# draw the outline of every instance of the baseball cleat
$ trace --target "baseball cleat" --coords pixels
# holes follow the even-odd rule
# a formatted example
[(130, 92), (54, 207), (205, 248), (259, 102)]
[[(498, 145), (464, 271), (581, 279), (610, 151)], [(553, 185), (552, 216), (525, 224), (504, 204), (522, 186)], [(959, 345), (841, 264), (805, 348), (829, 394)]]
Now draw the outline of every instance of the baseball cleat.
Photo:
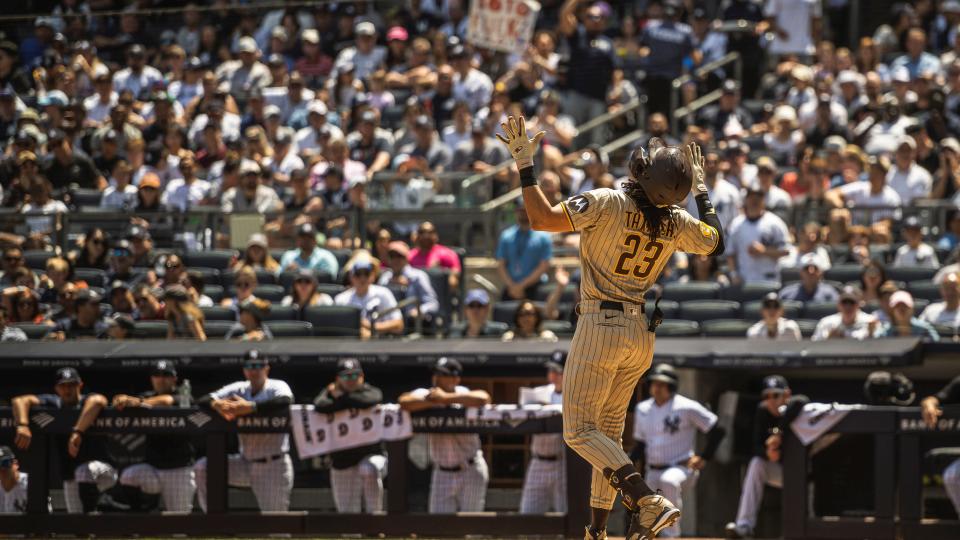
[(607, 540), (606, 528), (599, 531), (593, 532), (590, 526), (585, 526), (585, 535), (584, 540)]
[(738, 525), (733, 522), (728, 522), (725, 528), (726, 539), (735, 539), (752, 538), (753, 534), (749, 527), (742, 525)]
[(661, 495), (657, 494), (643, 497), (637, 503), (637, 509), (631, 513), (631, 519), (628, 533), (625, 540), (653, 540), (662, 530), (671, 526), (680, 519), (680, 511), (670, 501)]

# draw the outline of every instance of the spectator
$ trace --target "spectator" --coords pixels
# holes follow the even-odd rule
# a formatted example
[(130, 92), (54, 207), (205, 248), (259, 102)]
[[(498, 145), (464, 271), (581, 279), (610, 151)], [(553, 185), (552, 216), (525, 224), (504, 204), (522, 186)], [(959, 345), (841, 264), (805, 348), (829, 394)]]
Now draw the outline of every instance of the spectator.
[(222, 194), (220, 206), (223, 213), (257, 213), (264, 214), (282, 212), (284, 208), (282, 202), (274, 189), (263, 185), (260, 180), (261, 167), (255, 162), (245, 158), (241, 164), (239, 185), (228, 189)]
[(147, 64), (147, 52), (143, 45), (135, 43), (128, 48), (126, 53), (127, 67), (116, 72), (113, 78), (113, 90), (119, 94), (128, 89), (134, 96), (138, 96), (144, 91), (148, 91), (163, 84), (163, 75), (155, 68)]
[(161, 197), (161, 203), (172, 210), (184, 212), (193, 207), (203, 204), (211, 195), (211, 186), (209, 182), (196, 176), (196, 168), (193, 151), (185, 150), (180, 153), (178, 169), (183, 177), (169, 181)]
[(119, 313), (131, 315), (136, 314), (136, 305), (130, 285), (123, 281), (119, 280), (115, 280), (110, 283), (109, 294), (111, 308), (113, 313)]
[(261, 270), (272, 273), (279, 273), (282, 267), (272, 256), (270, 253), (266, 236), (261, 233), (255, 233), (250, 236), (242, 257), (233, 264), (233, 270), (238, 271), (245, 267), (249, 267), (255, 270)]
[(780, 217), (766, 210), (765, 205), (766, 193), (755, 184), (746, 189), (744, 213), (733, 220), (728, 235), (729, 246), (732, 254), (728, 259), (734, 284), (762, 281), (779, 281), (778, 260), (789, 253), (789, 233), (786, 225)]
[[(684, 64), (688, 57), (693, 57), (693, 63), (699, 63), (701, 56), (700, 50), (694, 48), (694, 35), (690, 26), (679, 21), (682, 7), (678, 0), (666, 0), (662, 6), (664, 18), (651, 20), (644, 27), (639, 37), (640, 52), (647, 75), (643, 81), (649, 100), (647, 105), (650, 112), (665, 113), (669, 112), (671, 107), (672, 81), (682, 75)], [(588, 10), (587, 18), (592, 16)]]
[(201, 308), (214, 306), (214, 302), (208, 295), (204, 294), (205, 284), (205, 278), (199, 271), (188, 271), (186, 275), (186, 280), (184, 284), (194, 302)]
[(819, 222), (812, 221), (806, 223), (797, 235), (797, 245), (795, 249), (791, 250), (790, 254), (779, 261), (782, 268), (802, 268), (800, 261), (806, 255), (812, 255), (818, 259), (820, 268), (825, 271), (831, 268), (831, 261), (829, 252), (823, 244), (822, 231), (822, 227)]
[(736, 186), (744, 189), (752, 184), (757, 175), (757, 167), (748, 162), (748, 153), (749, 147), (735, 140), (731, 140), (727, 144), (725, 159), (724, 178), (731, 183)]
[(428, 170), (437, 173), (441, 172), (451, 165), (451, 155), (450, 151), (439, 138), (436, 132), (432, 118), (427, 115), (419, 115), (414, 119), (413, 141), (398, 148), (398, 153), (404, 155), (424, 160)]
[(936, 247), (940, 250), (951, 251), (955, 249), (960, 243), (960, 208), (953, 208), (947, 212), (947, 230), (937, 243)]
[(168, 324), (167, 339), (176, 339), (183, 338), (194, 339), (205, 342), (207, 338), (204, 329), (204, 314), (192, 299), (184, 285), (177, 284), (168, 286), (164, 291), (165, 316)]
[[(928, 429), (937, 429), (939, 421), (943, 413), (941, 405), (954, 405), (960, 402), (960, 376), (954, 378), (936, 394), (924, 398), (921, 402), (921, 412), (924, 422)], [(960, 516), (960, 460), (954, 459), (942, 473), (944, 486), (956, 513)]]
[[(796, 111), (790, 105), (779, 105), (774, 111), (767, 124), (767, 132), (763, 136), (763, 142), (766, 149), (774, 155), (779, 162), (792, 165), (798, 152), (804, 141), (804, 134), (799, 128)], [(775, 175), (777, 170), (773, 166), (772, 171)], [(757, 167), (761, 166), (758, 161)]]
[[(470, 137), (455, 147), (450, 165), (451, 170), (476, 173), (482, 173), (510, 159), (510, 155), (502, 144), (489, 136), (489, 131), (483, 121), (479, 119), (474, 119), (470, 127)], [(495, 181), (504, 182), (510, 182), (509, 168), (505, 168), (494, 177)]]
[(294, 133), (292, 128), (283, 126), (277, 129), (273, 142), (273, 155), (265, 158), (263, 162), (264, 173), (270, 175), (271, 184), (284, 186), (288, 184), (291, 172), (304, 168), (304, 161), (295, 153), (293, 145)]
[(739, 135), (742, 131), (750, 128), (753, 123), (753, 119), (749, 112), (740, 105), (740, 86), (737, 81), (730, 79), (723, 82), (721, 86), (721, 97), (717, 103), (703, 108), (698, 115), (697, 125), (703, 126), (711, 130), (715, 139), (719, 139), (728, 134)]
[(166, 203), (161, 203), (160, 185), (160, 179), (154, 172), (146, 172), (142, 178), (138, 187), (136, 204), (135, 206), (138, 213), (147, 212), (166, 212), (167, 208)]
[[(28, 341), (28, 337), (22, 329), (8, 325), (10, 314), (6, 307), (0, 306), (0, 330), (0, 342), (24, 342)], [(0, 514), (5, 511), (4, 507), (0, 505)], [(3, 493), (0, 491), (0, 502), (3, 498)], [(7, 485), (1, 486), (6, 490)]]
[(822, 265), (822, 259), (811, 252), (801, 256), (798, 266), (800, 270), (800, 282), (788, 284), (780, 291), (779, 296), (781, 300), (797, 301), (805, 303), (810, 302), (824, 303), (837, 301), (839, 294), (834, 287), (823, 282), (823, 273), (825, 269)]
[(541, 283), (545, 282), (552, 255), (552, 242), (548, 233), (531, 230), (529, 219), (523, 206), (519, 200), (515, 211), (516, 225), (509, 227), (501, 233), (496, 252), (496, 257), (498, 264), (498, 274), (505, 287), (503, 300), (517, 300), (536, 297), (536, 292)]
[[(704, 182), (707, 187), (709, 197), (725, 231), (729, 231), (729, 227), (734, 218), (739, 215), (742, 207), (742, 196), (738, 187), (723, 178), (720, 172), (720, 159), (718, 151), (714, 148), (708, 148), (704, 153)], [(687, 212), (695, 212), (696, 208), (694, 197), (689, 197), (687, 201)]]
[(52, 188), (50, 182), (42, 176), (37, 176), (30, 185), (27, 202), (21, 207), (20, 213), (25, 214), (25, 219), (28, 230), (33, 235), (47, 235), (56, 232), (58, 226), (54, 215), (58, 214), (62, 215), (68, 212), (67, 206), (61, 201), (52, 198)]
[(363, 111), (360, 115), (356, 131), (350, 133), (346, 140), (350, 153), (350, 159), (363, 163), (367, 169), (367, 178), (371, 179), (376, 173), (389, 168), (391, 158), (390, 153), (393, 146), (393, 137), (390, 131), (379, 128), (380, 116), (376, 109), (371, 108)]
[(404, 327), (403, 317), (400, 311), (396, 309), (397, 303), (395, 297), (389, 289), (375, 284), (374, 265), (368, 258), (358, 258), (348, 269), (351, 288), (337, 295), (334, 300), (336, 305), (348, 305), (358, 307), (361, 311), (361, 323), (360, 334), (362, 338), (370, 338), (374, 330), (378, 334), (402, 334)]
[(71, 266), (78, 268), (90, 268), (102, 270), (108, 270), (108, 257), (110, 253), (110, 242), (105, 232), (100, 227), (94, 227), (86, 231), (83, 236), (80, 250), (72, 252), (70, 255)]
[(912, 137), (905, 135), (897, 143), (895, 155), (895, 166), (887, 173), (887, 183), (899, 196), (902, 203), (909, 206), (914, 199), (930, 197), (933, 181), (931, 174), (916, 162), (917, 152), (917, 143)]
[(77, 293), (75, 301), (76, 315), (71, 317), (61, 319), (57, 322), (50, 338), (60, 341), (67, 339), (88, 339), (100, 337), (106, 331), (106, 326), (101, 314), (100, 303), (102, 299), (98, 292), (88, 289), (83, 289)]
[(175, 253), (160, 257), (163, 262), (163, 268), (164, 272), (162, 278), (162, 284), (164, 287), (172, 285), (182, 285), (186, 278), (185, 266), (180, 256)]
[[(290, 176), (290, 185), (282, 201), (284, 209), (289, 213), (294, 212), (304, 214), (316, 214), (322, 212), (324, 205), (323, 200), (311, 189), (310, 184), (309, 171), (306, 169), (297, 169), (292, 172)], [(283, 220), (281, 215), (277, 218)]]
[(8, 315), (12, 322), (36, 324), (40, 324), (45, 322), (47, 318), (41, 309), (39, 303), (39, 296), (37, 292), (31, 289), (24, 287), (19, 287), (13, 300), (15, 301), (15, 308), (13, 313)]
[(132, 173), (132, 169), (129, 163), (125, 160), (119, 160), (114, 166), (109, 185), (105, 188), (100, 201), (100, 207), (106, 209), (113, 209), (125, 211), (134, 209), (137, 205), (137, 199), (138, 191), (137, 187), (131, 185)]
[(880, 289), (887, 281), (886, 269), (882, 264), (875, 260), (867, 260), (864, 264), (863, 268), (861, 272), (859, 289), (865, 302), (873, 302), (879, 299), (881, 293)]
[(155, 257), (151, 235), (147, 228), (139, 225), (134, 225), (128, 229), (126, 237), (130, 244), (133, 260), (133, 267), (154, 267)]
[(955, 334), (960, 327), (960, 276), (954, 272), (946, 275), (940, 284), (940, 292), (942, 301), (932, 303), (925, 308), (919, 318), (924, 321), (933, 325), (952, 328)]
[(756, 160), (757, 172), (756, 182), (758, 189), (766, 193), (765, 204), (766, 208), (776, 211), (789, 209), (792, 205), (792, 200), (789, 194), (774, 183), (778, 173), (778, 168), (773, 159), (767, 156), (762, 156)]
[(557, 337), (552, 331), (543, 328), (543, 315), (541, 309), (532, 302), (528, 300), (522, 300), (517, 306), (513, 319), (513, 327), (502, 335), (502, 341), (508, 341), (534, 339), (538, 341), (549, 342), (554, 342), (559, 341)]
[[(427, 436), (430, 458), (434, 466), (431, 482), (428, 510), (431, 514), (484, 511), (485, 497), (489, 476), (478, 434), (471, 433), (458, 435), (444, 434), (431, 434)], [(469, 407), (483, 407), (491, 403), (490, 395), (484, 390), (472, 390), (459, 384), (463, 368), (458, 361), (444, 357), (439, 359), (433, 367), (432, 388), (421, 388), (402, 394), (398, 401), (403, 410), (414, 412), (450, 406)]]
[(449, 272), (449, 285), (451, 290), (457, 290), (462, 270), (459, 256), (451, 249), (439, 243), (437, 230), (435, 225), (428, 221), (424, 221), (418, 227), (414, 241), (415, 246), (410, 252), (408, 260), (412, 267), (424, 270), (439, 268)]
[(124, 341), (132, 338), (136, 328), (134, 319), (129, 314), (116, 312), (111, 316), (105, 319), (106, 330), (103, 338), (114, 341)]
[[(69, 262), (65, 259), (61, 257), (51, 257), (45, 264), (45, 275), (48, 281), (47, 289), (41, 294), (41, 301), (48, 303), (62, 303), (61, 295), (67, 284), (70, 283), (71, 269)], [(12, 256), (9, 248), (4, 257)], [(12, 281), (4, 285), (13, 285)], [(12, 269), (9, 275), (13, 276)], [(7, 278), (7, 272), (3, 276)], [(8, 264), (5, 260), (5, 265)]]
[(761, 312), (762, 320), (750, 327), (747, 332), (747, 337), (753, 339), (769, 339), (791, 341), (801, 341), (801, 333), (799, 327), (795, 321), (783, 317), (784, 312), (781, 299), (775, 292), (770, 292), (763, 298)]
[(311, 223), (307, 222), (297, 226), (296, 237), (297, 248), (286, 251), (281, 258), (279, 267), (284, 271), (294, 272), (300, 270), (307, 270), (326, 273), (332, 278), (336, 278), (339, 274), (339, 264), (335, 256), (329, 251), (317, 245), (317, 228)]
[(46, 408), (64, 410), (80, 410), (71, 434), (53, 436), (52, 449), (63, 480), (64, 498), (68, 514), (94, 513), (102, 489), (108, 489), (116, 483), (117, 471), (108, 462), (104, 436), (86, 434), (87, 429), (93, 424), (99, 413), (108, 403), (105, 396), (95, 393), (82, 393), (84, 384), (77, 370), (71, 367), (57, 369), (53, 394), (23, 395), (12, 398), (11, 403), (17, 427), (14, 442), (18, 449), (27, 450), (33, 441), (29, 414), (32, 408)]
[[(718, 283), (723, 287), (730, 287), (730, 280), (720, 269), (721, 258), (691, 254), (686, 254), (687, 260), (687, 265), (686, 274), (680, 275), (675, 279), (680, 282), (703, 281), (710, 281)], [(669, 266), (665, 268), (665, 276), (674, 269)], [(684, 270), (679, 263), (676, 268), (678, 274)], [(683, 261), (678, 256), (677, 252), (673, 255), (677, 257), (677, 261)]]
[(355, 70), (355, 76), (359, 79), (364, 80), (375, 71), (383, 66), (386, 59), (386, 48), (377, 45), (377, 30), (373, 23), (365, 20), (356, 24), (354, 28), (355, 44), (342, 50), (338, 55), (334, 67), (338, 69), (345, 65), (352, 64)]
[(274, 340), (273, 336), (268, 327), (264, 326), (263, 322), (269, 314), (271, 306), (270, 302), (263, 299), (251, 297), (238, 304), (239, 320), (229, 330), (225, 336), (226, 340), (237, 339), (244, 341), (255, 341)]
[[(590, 145), (580, 155), (579, 163), (583, 170), (573, 169), (570, 191), (575, 196), (591, 190), (601, 188), (612, 188), (614, 179), (607, 169), (609, 159), (605, 151), (598, 145)], [(495, 196), (500, 195), (495, 192)]]
[[(850, 207), (854, 209), (854, 223), (863, 224), (886, 220), (893, 220), (896, 216), (896, 212), (887, 208), (900, 206), (902, 202), (900, 195), (888, 183), (892, 169), (889, 160), (884, 156), (870, 157), (868, 180), (853, 182), (831, 189), (824, 194), (824, 198), (829, 205), (838, 208)], [(855, 211), (859, 207), (866, 207), (865, 211)]]
[(913, 297), (907, 291), (897, 291), (892, 294), (889, 301), (891, 312), (891, 321), (883, 323), (877, 331), (876, 337), (900, 337), (919, 336), (925, 341), (939, 341), (939, 335), (931, 324), (913, 316), (914, 310), (914, 304)]
[(20, 471), (19, 463), (10, 447), (6, 446), (0, 446), (0, 514), (24, 514), (27, 508), (28, 474)]
[[(580, 125), (588, 120), (602, 115), (607, 111), (606, 98), (611, 85), (616, 65), (615, 52), (612, 40), (604, 34), (606, 30), (610, 11), (609, 5), (594, 4), (588, 7), (582, 15), (582, 23), (578, 18), (580, 0), (566, 0), (561, 8), (557, 29), (559, 34), (565, 39), (569, 53), (569, 66), (567, 74), (568, 88), (563, 109), (573, 116), (576, 125)], [(579, 136), (574, 146), (582, 147), (589, 143), (603, 144), (603, 134), (596, 129), (588, 136)]]
[(3, 251), (3, 258), (0, 267), (3, 271), (3, 277), (0, 281), (0, 285), (7, 286), (13, 285), (12, 274), (18, 268), (24, 267), (24, 260), (22, 248), (15, 246), (8, 246)]
[(416, 298), (417, 302), (404, 308), (403, 311), (405, 316), (413, 318), (422, 317), (429, 321), (436, 315), (439, 309), (439, 305), (436, 294), (428, 276), (425, 271), (412, 267), (408, 262), (409, 248), (403, 241), (392, 241), (388, 247), (387, 267), (380, 275), (378, 283), (383, 286), (399, 286), (403, 291), (404, 299)]
[(225, 298), (220, 302), (222, 306), (230, 307), (238, 312), (239, 305), (250, 298), (256, 298), (254, 292), (258, 285), (258, 280), (255, 269), (249, 266), (243, 266), (235, 271), (234, 279), (233, 296)]
[(305, 308), (313, 306), (322, 306), (333, 305), (333, 299), (327, 294), (318, 290), (318, 283), (316, 275), (313, 270), (307, 268), (303, 268), (296, 271), (297, 275), (293, 283), (291, 293), (283, 298), (281, 305), (286, 306), (293, 306), (298, 309), (302, 313)]
[(859, 289), (847, 285), (840, 293), (838, 305), (838, 313), (824, 317), (817, 324), (812, 340), (816, 341), (841, 338), (863, 340), (872, 336), (877, 323), (875, 319), (861, 309), (862, 303), (862, 294)]
[(925, 31), (920, 28), (912, 28), (907, 33), (905, 45), (907, 53), (896, 58), (890, 65), (891, 70), (895, 70), (901, 67), (905, 67), (909, 73), (910, 79), (917, 79), (924, 73), (930, 72), (937, 73), (942, 69), (939, 60), (935, 55), (925, 51), (927, 44), (927, 36)]
[(892, 267), (921, 266), (936, 269), (940, 267), (940, 263), (933, 247), (923, 241), (922, 227), (918, 218), (914, 216), (909, 216), (900, 224), (906, 244), (897, 249)]
[[(386, 474), (386, 456), (382, 455), (379, 441), (372, 444), (330, 453), (331, 465), (331, 485), (337, 510), (341, 513), (360, 514), (362, 509), (369, 513), (381, 512), (383, 507), (383, 479)], [(314, 400), (314, 410), (322, 414), (331, 414), (345, 410), (369, 409), (383, 402), (382, 391), (366, 382), (361, 364), (354, 358), (338, 360), (336, 379), (322, 390)]]
[(237, 46), (238, 59), (228, 61), (220, 65), (216, 71), (217, 81), (229, 83), (229, 92), (240, 104), (244, 104), (252, 91), (261, 90), (270, 85), (272, 79), (267, 66), (260, 62), (260, 50), (255, 40), (249, 36), (238, 39)]
[(490, 298), (487, 292), (482, 289), (471, 289), (466, 295), (464, 299), (466, 322), (465, 326), (456, 326), (451, 329), (450, 338), (464, 338), (501, 337), (505, 329), (489, 320), (490, 312)]
[(455, 100), (467, 103), (471, 113), (475, 115), (483, 108), (487, 106), (490, 102), (494, 87), (492, 79), (485, 73), (474, 67), (472, 58), (467, 48), (459, 44), (452, 47), (448, 53), (450, 64), (454, 69), (453, 80), (453, 96)]
[(164, 292), (160, 289), (154, 288), (146, 284), (140, 284), (134, 288), (133, 295), (137, 310), (138, 320), (145, 321), (155, 321), (166, 320), (165, 307), (160, 300)]

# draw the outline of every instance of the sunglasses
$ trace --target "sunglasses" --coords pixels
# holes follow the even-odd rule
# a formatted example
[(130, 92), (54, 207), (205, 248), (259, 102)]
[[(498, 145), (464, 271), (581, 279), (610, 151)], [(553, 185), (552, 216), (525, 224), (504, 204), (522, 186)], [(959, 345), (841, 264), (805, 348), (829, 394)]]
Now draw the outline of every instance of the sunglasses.
[(432, 229), (420, 229), (419, 231), (418, 229), (418, 234), (434, 234), (436, 231)]
[(238, 288), (250, 288), (254, 285), (253, 284), (249, 282), (238, 282), (234, 285)]
[(339, 378), (343, 380), (348, 381), (358, 380), (361, 375), (361, 373), (357, 372), (351, 372), (353, 373), (349, 373), (338, 375), (338, 379)]
[(99, 245), (103, 245), (104, 244), (104, 240), (103, 239), (95, 238), (90, 240), (90, 243)]
[(112, 253), (113, 257), (118, 258), (126, 258), (131, 256), (130, 252), (125, 250), (114, 250)]
[(849, 299), (844, 299), (840, 301), (841, 306), (842, 305), (855, 305), (857, 302), (855, 300)]
[(265, 368), (267, 364), (263, 363), (245, 363), (243, 366), (244, 369), (251, 370), (261, 370)]

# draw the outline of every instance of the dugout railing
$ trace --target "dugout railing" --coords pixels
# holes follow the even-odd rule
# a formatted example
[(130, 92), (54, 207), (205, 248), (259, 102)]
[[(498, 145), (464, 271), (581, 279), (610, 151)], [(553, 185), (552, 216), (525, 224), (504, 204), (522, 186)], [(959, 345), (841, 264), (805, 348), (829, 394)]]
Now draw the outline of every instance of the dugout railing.
[[(435, 515), (410, 512), (407, 485), (407, 440), (387, 442), (388, 468), (386, 483), (386, 512), (379, 514), (339, 514), (298, 511), (263, 513), (229, 511), (227, 495), (228, 489), (227, 474), (228, 436), (234, 433), (283, 432), (289, 429), (290, 415), (246, 417), (229, 423), (210, 410), (168, 408), (115, 410), (107, 407), (88, 432), (105, 434), (156, 433), (202, 436), (206, 441), (208, 513), (172, 514), (103, 513), (94, 516), (49, 513), (48, 503), (51, 480), (51, 461), (55, 436), (70, 434), (79, 411), (32, 409), (30, 422), (34, 437), (28, 450), (18, 452), (18, 458), (29, 475), (27, 512), (22, 515), (0, 515), (0, 534), (40, 536), (45, 535), (159, 535), (182, 534), (194, 536), (225, 535), (299, 535), (350, 534), (402, 536), (531, 535), (578, 537), (589, 520), (588, 505), (590, 470), (584, 461), (567, 450), (567, 496), (569, 512), (565, 514), (521, 515), (514, 513), (488, 512)], [(530, 418), (519, 422), (508, 419), (478, 422), (466, 422), (464, 410), (446, 409), (413, 414), (414, 431), (424, 433), (468, 433), (514, 435), (557, 432), (561, 430), (560, 417)], [(13, 431), (15, 427), (10, 408), (0, 408), (0, 430)]]

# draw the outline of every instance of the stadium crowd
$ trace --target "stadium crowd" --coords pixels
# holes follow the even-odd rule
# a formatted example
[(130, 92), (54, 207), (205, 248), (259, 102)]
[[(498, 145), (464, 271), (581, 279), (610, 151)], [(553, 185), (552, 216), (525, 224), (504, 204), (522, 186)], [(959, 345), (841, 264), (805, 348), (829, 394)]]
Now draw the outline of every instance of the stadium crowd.
[[(667, 317), (660, 335), (747, 335), (757, 338), (920, 336), (931, 340), (956, 337), (960, 323), (957, 244), (960, 240), (960, 73), (959, 4), (951, 0), (896, 5), (888, 23), (846, 48), (849, 3), (651, 0), (627, 3), (545, 0), (529, 47), (512, 55), (475, 47), (467, 40), (467, 4), (461, 0), (323, 3), (264, 10), (243, 2), (187, 3), (175, 12), (152, 12), (141, 2), (62, 0), (30, 25), (6, 26), (0, 44), (0, 184), (5, 215), (1, 310), (4, 340), (138, 337), (259, 340), (288, 335), (396, 336), (409, 333), (553, 340), (575, 329), (578, 270), (559, 256), (576, 248), (579, 236), (532, 232), (521, 207), (497, 244), (497, 287), (479, 288), (466, 274), (463, 246), (443, 245), (428, 212), (457, 192), (453, 179), (484, 173), (484, 202), (508, 193), (519, 184), (516, 168), (494, 168), (510, 157), (493, 136), (506, 114), (526, 115), (530, 129), (548, 131), (538, 164), (542, 189), (554, 203), (592, 188), (618, 187), (624, 176), (622, 152), (606, 151), (606, 136), (644, 126), (634, 148), (657, 136), (672, 144), (696, 140), (705, 150), (707, 184), (727, 235), (725, 260), (675, 255), (655, 292)], [(203, 251), (194, 239), (157, 235), (171, 215), (212, 208), (225, 214), (266, 214), (263, 231), (238, 240), (219, 230), (210, 246), (245, 245), (244, 249)], [(354, 233), (342, 214), (367, 209), (423, 210), (423, 220), (366, 223)], [(102, 226), (64, 235), (57, 214), (102, 212), (127, 224), (118, 233)], [(645, 97), (645, 119), (617, 115), (608, 129), (577, 131), (589, 119), (626, 109), (639, 97)], [(699, 74), (696, 68), (730, 53), (740, 53), (740, 70), (728, 63)], [(673, 119), (672, 108), (711, 95), (716, 99), (684, 116)], [(693, 73), (673, 97), (673, 80)]]

